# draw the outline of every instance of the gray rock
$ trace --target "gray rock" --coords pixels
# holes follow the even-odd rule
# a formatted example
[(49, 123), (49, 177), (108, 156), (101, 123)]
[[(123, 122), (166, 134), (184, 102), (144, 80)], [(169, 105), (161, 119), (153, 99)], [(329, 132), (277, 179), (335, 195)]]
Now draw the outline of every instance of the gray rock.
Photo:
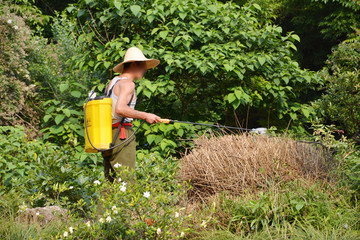
[(54, 220), (64, 220), (66, 221), (68, 216), (67, 211), (67, 210), (62, 208), (58, 206), (48, 206), (46, 207), (28, 208), (23, 211), (20, 212), (20, 214), (17, 219), (20, 221), (25, 222), (32, 224), (36, 222), (43, 224), (46, 224)]

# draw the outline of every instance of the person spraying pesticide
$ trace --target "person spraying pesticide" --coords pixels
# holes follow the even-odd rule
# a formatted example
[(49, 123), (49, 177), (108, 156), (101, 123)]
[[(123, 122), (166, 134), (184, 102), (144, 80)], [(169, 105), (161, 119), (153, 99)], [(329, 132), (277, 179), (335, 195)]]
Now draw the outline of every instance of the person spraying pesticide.
[[(106, 147), (100, 150), (92, 144), (96, 142), (95, 136), (100, 135), (95, 132), (88, 131), (95, 122), (91, 117), (91, 103), (96, 104), (96, 100), (85, 103), (84, 109), (89, 113), (85, 113), (86, 123), (86, 143), (91, 144), (89, 148), (88, 152), (95, 152), (100, 151), (102, 152), (105, 177), (112, 183), (116, 178), (116, 171), (118, 166), (124, 166), (134, 169), (136, 160), (136, 144), (134, 132), (132, 125), (133, 119), (141, 119), (151, 124), (157, 123), (161, 122), (161, 118), (154, 114), (135, 110), (136, 101), (137, 99), (135, 85), (136, 81), (142, 79), (148, 69), (156, 67), (160, 62), (159, 60), (146, 58), (140, 49), (136, 47), (131, 47), (125, 52), (124, 61), (113, 68), (114, 72), (120, 73), (120, 75), (113, 78), (105, 89), (106, 96), (97, 101), (107, 101), (109, 113), (111, 105), (111, 119), (112, 133), (108, 134), (112, 140), (109, 149), (109, 139), (106, 143)], [(106, 131), (106, 105), (99, 107), (94, 105), (93, 109), (97, 109), (98, 121), (101, 125), (98, 131)], [(93, 135), (91, 141), (89, 135)], [(101, 147), (101, 144), (96, 145)]]

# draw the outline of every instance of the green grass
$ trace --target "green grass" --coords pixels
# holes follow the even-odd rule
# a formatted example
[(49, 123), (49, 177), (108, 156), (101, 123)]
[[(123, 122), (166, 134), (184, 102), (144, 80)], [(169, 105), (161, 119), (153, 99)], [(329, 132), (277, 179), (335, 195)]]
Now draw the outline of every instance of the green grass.
[(303, 225), (299, 226), (289, 225), (288, 226), (284, 225), (285, 226), (278, 226), (275, 228), (267, 229), (247, 235), (237, 235), (227, 231), (216, 230), (212, 231), (203, 232), (193, 239), (198, 240), (278, 240), (282, 239), (305, 240), (314, 240), (312, 239), (321, 240), (351, 240), (360, 239), (360, 235), (358, 231), (354, 231), (349, 229), (342, 228), (338, 229), (330, 228), (319, 230), (310, 225)]
[(54, 237), (63, 227), (64, 223), (60, 221), (53, 221), (46, 225), (42, 227), (40, 224), (36, 223), (33, 224), (21, 223), (12, 217), (6, 217), (2, 216), (0, 220), (0, 239), (4, 240), (31, 239), (50, 239), (52, 235)]
[[(329, 184), (311, 183), (307, 183), (303, 181), (297, 181), (290, 183), (271, 187), (267, 190), (256, 194), (247, 194), (242, 196), (232, 197), (229, 194), (223, 193), (213, 197), (198, 207), (193, 214), (194, 225), (197, 226), (197, 233), (191, 236), (196, 239), (287, 239), (360, 239), (360, 209), (357, 201), (352, 198), (353, 192), (346, 189), (339, 189)], [(205, 228), (203, 221), (207, 222)]]

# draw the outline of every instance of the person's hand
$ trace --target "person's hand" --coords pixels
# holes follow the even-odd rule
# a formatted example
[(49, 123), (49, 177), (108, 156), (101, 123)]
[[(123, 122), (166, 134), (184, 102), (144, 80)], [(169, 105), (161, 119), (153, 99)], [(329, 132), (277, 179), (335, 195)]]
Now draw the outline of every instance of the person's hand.
[(146, 113), (144, 120), (148, 122), (150, 124), (158, 123), (161, 122), (161, 118), (158, 116), (154, 114), (150, 113)]

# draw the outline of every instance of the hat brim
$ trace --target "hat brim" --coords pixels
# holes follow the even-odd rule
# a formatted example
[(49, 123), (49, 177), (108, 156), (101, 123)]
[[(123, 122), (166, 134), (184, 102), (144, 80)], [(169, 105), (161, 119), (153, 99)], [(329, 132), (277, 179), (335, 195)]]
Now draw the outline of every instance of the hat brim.
[(145, 62), (146, 64), (146, 68), (149, 69), (153, 68), (159, 65), (160, 61), (156, 59), (147, 59), (145, 60), (143, 59), (139, 60), (131, 60), (125, 61), (117, 65), (113, 68), (113, 71), (118, 73), (122, 73), (124, 69), (124, 64), (130, 62)]

